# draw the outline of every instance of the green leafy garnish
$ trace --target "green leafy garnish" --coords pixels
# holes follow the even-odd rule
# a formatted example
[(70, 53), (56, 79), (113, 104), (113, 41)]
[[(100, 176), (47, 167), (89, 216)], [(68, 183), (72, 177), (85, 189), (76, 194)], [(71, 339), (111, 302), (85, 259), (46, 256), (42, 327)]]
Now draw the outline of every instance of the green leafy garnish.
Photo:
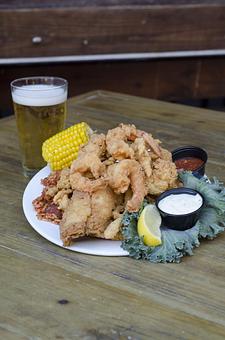
[(124, 239), (122, 242), (122, 248), (128, 252), (130, 256), (136, 259), (144, 259), (154, 263), (163, 262), (180, 262), (181, 258), (186, 255), (193, 255), (193, 248), (198, 247), (200, 243), (199, 240), (202, 238), (212, 239), (225, 230), (225, 189), (222, 184), (215, 177), (211, 183), (206, 178), (198, 179), (189, 172), (180, 172), (180, 178), (184, 185), (186, 187), (194, 189), (201, 193), (205, 201), (205, 206), (202, 211), (198, 221), (192, 228), (184, 231), (178, 231), (166, 228), (166, 227), (161, 228), (162, 244), (156, 247), (149, 247), (144, 244), (142, 238), (139, 237), (137, 231), (137, 224), (139, 216), (147, 202), (145, 200), (139, 212), (133, 213), (125, 212), (123, 218), (122, 223), (123, 225), (122, 232)]
[(224, 214), (219, 214), (217, 210), (213, 208), (207, 207), (205, 207), (202, 212), (200, 217), (197, 223), (198, 224), (199, 232), (199, 236), (202, 238), (212, 239), (216, 237), (219, 234), (224, 231), (225, 223), (225, 218)]
[(202, 194), (205, 200), (206, 205), (213, 208), (217, 209), (219, 214), (224, 214), (225, 212), (225, 189), (222, 183), (218, 181), (215, 177), (210, 182), (205, 178), (198, 179), (189, 172), (180, 172), (179, 176), (185, 187), (187, 187), (196, 190)]

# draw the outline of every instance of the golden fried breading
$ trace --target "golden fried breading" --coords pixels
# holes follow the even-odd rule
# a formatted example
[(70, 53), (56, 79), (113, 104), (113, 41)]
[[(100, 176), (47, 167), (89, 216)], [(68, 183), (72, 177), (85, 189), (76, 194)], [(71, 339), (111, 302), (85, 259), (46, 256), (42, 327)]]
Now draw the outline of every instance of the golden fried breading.
[(141, 137), (148, 146), (152, 151), (152, 153), (158, 157), (160, 157), (162, 156), (161, 151), (161, 147), (159, 146), (160, 142), (159, 140), (153, 138), (152, 135), (144, 131), (140, 130), (138, 130), (138, 137)]
[(63, 242), (64, 246), (70, 245), (73, 240), (86, 235), (86, 225), (87, 221), (91, 214), (91, 199), (89, 194), (84, 192), (74, 191), (71, 199), (63, 215), (62, 220), (60, 224), (60, 236)]
[(106, 177), (102, 177), (97, 179), (91, 179), (87, 177), (79, 172), (75, 172), (70, 175), (70, 181), (72, 189), (75, 190), (91, 193), (92, 193), (98, 190), (103, 189), (107, 186), (108, 182), (108, 180)]
[(91, 196), (91, 214), (88, 219), (87, 222), (86, 234), (95, 237), (104, 237), (104, 230), (112, 220), (113, 212), (116, 206), (116, 196), (113, 191), (110, 187), (106, 187), (106, 188), (95, 191)]
[(144, 173), (141, 168), (140, 164), (135, 160), (128, 159), (124, 159), (117, 163), (112, 165), (108, 167), (109, 184), (112, 189), (117, 193), (125, 193), (128, 189), (130, 185), (133, 193), (132, 198), (128, 201), (126, 205), (126, 209), (130, 212), (137, 211), (139, 210), (143, 201), (146, 191), (144, 179)]
[(137, 136), (137, 131), (135, 126), (134, 125), (126, 124), (120, 124), (119, 126), (113, 129), (109, 130), (106, 136), (106, 145), (108, 153), (114, 158), (120, 160), (128, 158), (133, 158), (134, 154), (134, 152), (127, 142), (130, 141), (134, 141)]
[(59, 179), (57, 183), (57, 187), (59, 190), (62, 189), (71, 189), (70, 181), (69, 177), (70, 173), (70, 169), (68, 168), (61, 170)]
[(162, 154), (161, 159), (166, 160), (172, 162), (172, 156), (171, 152), (170, 152), (167, 150), (163, 148), (161, 148), (161, 150)]
[(92, 154), (96, 154), (99, 158), (106, 152), (106, 136), (102, 133), (100, 134), (93, 134), (91, 135), (89, 140), (88, 143), (81, 147), (78, 154), (78, 158), (84, 153)]
[(160, 146), (160, 141), (152, 137), (152, 135), (129, 124), (120, 124), (119, 126), (108, 131), (106, 136), (102, 134), (92, 134), (88, 143), (80, 148), (77, 159), (73, 162), (70, 169), (65, 169), (60, 172), (56, 172), (41, 182), (45, 187), (41, 196), (33, 202), (39, 218), (43, 219), (46, 217), (58, 223), (63, 215), (60, 225), (60, 234), (65, 246), (69, 244), (74, 240), (83, 236), (99, 237), (109, 239), (118, 239), (122, 238), (121, 227), (121, 222), (123, 211), (135, 212), (139, 210), (146, 195), (156, 196), (168, 189), (179, 186), (177, 171), (170, 152)]
[(146, 179), (146, 184), (148, 192), (151, 195), (158, 195), (168, 189), (177, 187), (178, 181), (177, 183), (178, 176), (175, 164), (169, 160), (165, 160), (158, 158), (153, 164), (153, 172), (151, 177)]
[(109, 224), (105, 230), (104, 233), (104, 237), (105, 239), (116, 240), (122, 240), (121, 228), (122, 226), (122, 215), (120, 216)]
[(103, 175), (105, 171), (105, 166), (97, 155), (93, 153), (89, 154), (90, 153), (82, 153), (82, 155), (73, 162), (71, 166), (71, 174), (78, 172), (82, 174), (84, 174), (88, 172), (96, 179)]
[(105, 188), (107, 184), (107, 180), (104, 176), (106, 168), (106, 165), (101, 161), (101, 157), (105, 155), (104, 154), (106, 150), (105, 139), (105, 134), (96, 135), (92, 135), (89, 141), (85, 146), (81, 148), (78, 154), (78, 158), (72, 163), (70, 171), (70, 182), (72, 189), (86, 192), (91, 193), (101, 188)]
[(152, 163), (151, 156), (149, 152), (147, 150), (144, 139), (142, 138), (136, 138), (136, 139), (132, 145), (130, 146), (133, 148), (135, 155), (135, 159), (139, 162), (143, 169), (147, 177), (150, 177), (152, 173), (152, 166), (151, 168)]
[(58, 191), (56, 195), (54, 196), (53, 201), (58, 207), (60, 209), (64, 211), (67, 207), (69, 203), (70, 200), (69, 197), (72, 193), (72, 189), (63, 189), (59, 191)]

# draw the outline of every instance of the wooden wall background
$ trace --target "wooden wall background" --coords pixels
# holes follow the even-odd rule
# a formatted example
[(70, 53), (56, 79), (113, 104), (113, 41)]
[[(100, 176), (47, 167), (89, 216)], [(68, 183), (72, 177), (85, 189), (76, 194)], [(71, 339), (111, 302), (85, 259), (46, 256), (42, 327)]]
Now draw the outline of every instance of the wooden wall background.
[[(37, 0), (16, 0), (6, 1), (0, 0), (0, 115), (11, 112), (11, 104), (9, 82), (18, 77), (38, 75), (55, 75), (67, 78), (70, 85), (70, 96), (96, 89), (104, 89), (171, 101), (197, 100), (224, 97), (225, 89), (225, 1), (193, 0), (84, 0), (45, 1)], [(97, 57), (101, 57), (102, 61), (94, 61)]]

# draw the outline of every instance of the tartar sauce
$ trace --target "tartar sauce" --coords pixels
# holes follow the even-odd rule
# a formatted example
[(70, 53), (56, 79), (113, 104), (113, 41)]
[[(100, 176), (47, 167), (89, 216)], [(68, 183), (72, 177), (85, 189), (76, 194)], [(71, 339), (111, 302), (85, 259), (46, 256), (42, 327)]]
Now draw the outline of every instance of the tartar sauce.
[(160, 200), (160, 201), (158, 205), (159, 207), (162, 211), (167, 213), (176, 215), (187, 214), (197, 210), (200, 208), (203, 202), (202, 197), (198, 194), (194, 195), (188, 194), (172, 194)]

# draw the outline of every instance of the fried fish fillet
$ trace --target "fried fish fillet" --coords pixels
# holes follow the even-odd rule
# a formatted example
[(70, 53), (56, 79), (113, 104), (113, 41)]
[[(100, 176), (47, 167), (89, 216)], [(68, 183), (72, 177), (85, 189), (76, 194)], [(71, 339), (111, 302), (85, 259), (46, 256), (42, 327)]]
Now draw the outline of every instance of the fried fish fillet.
[(91, 198), (89, 194), (85, 192), (74, 191), (71, 199), (63, 215), (62, 220), (60, 224), (60, 236), (63, 242), (64, 246), (69, 246), (73, 240), (86, 235), (86, 225), (87, 221), (91, 214)]
[(91, 216), (88, 218), (87, 223), (86, 235), (96, 237), (104, 238), (104, 232), (106, 228), (112, 220), (113, 212), (116, 206), (116, 195), (110, 187), (106, 187), (106, 188), (98, 190), (92, 194), (91, 199)]

